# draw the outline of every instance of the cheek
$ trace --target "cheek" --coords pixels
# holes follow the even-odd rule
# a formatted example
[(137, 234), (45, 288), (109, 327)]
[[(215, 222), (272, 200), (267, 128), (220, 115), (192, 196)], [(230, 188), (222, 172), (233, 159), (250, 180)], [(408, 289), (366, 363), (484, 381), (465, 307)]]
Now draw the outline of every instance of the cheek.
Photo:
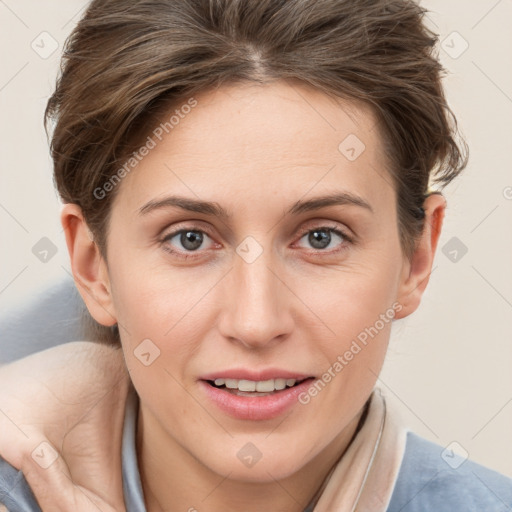
[(127, 365), (136, 388), (144, 396), (147, 389), (150, 394), (163, 385), (168, 392), (178, 396), (180, 389), (170, 375), (184, 382), (188, 362), (200, 345), (213, 321), (211, 321), (214, 306), (208, 293), (215, 285), (218, 280), (217, 276), (198, 267), (194, 270), (171, 269), (167, 263), (155, 265), (135, 258), (130, 259), (125, 257), (113, 263), (115, 270), (112, 274), (112, 288), (114, 304)]
[[(187, 314), (191, 302), (183, 293), (183, 284), (177, 279), (171, 279), (162, 272), (155, 268), (133, 265), (118, 265), (112, 283), (113, 296), (118, 322), (125, 327), (119, 327), (126, 365), (135, 388), (146, 405), (156, 413), (164, 416), (181, 413), (178, 406), (181, 402), (183, 389), (178, 383), (184, 380), (183, 371), (186, 367), (187, 349), (190, 350), (190, 338), (186, 338), (183, 331), (189, 324)], [(173, 407), (166, 398), (170, 396), (175, 397)]]
[(114, 262), (115, 269), (112, 273), (112, 291), (114, 306), (118, 321), (125, 323), (128, 331), (133, 331), (146, 336), (152, 335), (161, 338), (182, 318), (186, 315), (214, 283), (212, 276), (203, 276), (204, 271), (186, 271), (178, 269), (172, 269), (168, 264), (162, 263), (156, 265), (150, 261), (142, 260), (135, 255), (131, 258), (122, 258)]
[(388, 311), (388, 316), (392, 315), (393, 305), (396, 297), (398, 269), (390, 266), (385, 268), (372, 265), (346, 269), (332, 273), (324, 279), (316, 280), (314, 285), (304, 289), (300, 296), (303, 302), (316, 312), (330, 332), (330, 336), (340, 340), (346, 340), (356, 336), (364, 328), (374, 324), (384, 314)]
[(338, 286), (328, 290), (335, 300), (328, 300), (325, 294), (320, 302), (322, 306), (320, 316), (330, 330), (329, 336), (315, 336), (314, 331), (309, 332), (312, 339), (317, 339), (316, 350), (322, 353), (322, 371), (316, 389), (312, 389), (302, 398), (304, 403), (314, 402), (316, 395), (322, 397), (316, 404), (315, 414), (334, 435), (341, 424), (347, 421), (351, 414), (355, 414), (373, 389), (385, 359), (393, 320), (400, 307), (394, 300), (392, 292), (393, 283), (384, 277), (379, 280), (369, 273), (365, 276), (351, 274), (353, 280), (349, 277), (338, 282)]
[[(322, 321), (317, 327), (305, 327), (309, 330), (309, 338), (317, 340), (316, 349), (322, 353), (322, 365), (325, 371), (323, 380), (334, 384), (330, 388), (336, 391), (349, 390), (361, 397), (372, 389), (385, 358), (393, 320), (402, 307), (395, 301), (400, 268), (398, 257), (386, 257), (383, 251), (369, 252), (355, 264), (326, 276), (304, 291), (303, 299)], [(328, 399), (336, 401), (338, 396), (334, 393)]]

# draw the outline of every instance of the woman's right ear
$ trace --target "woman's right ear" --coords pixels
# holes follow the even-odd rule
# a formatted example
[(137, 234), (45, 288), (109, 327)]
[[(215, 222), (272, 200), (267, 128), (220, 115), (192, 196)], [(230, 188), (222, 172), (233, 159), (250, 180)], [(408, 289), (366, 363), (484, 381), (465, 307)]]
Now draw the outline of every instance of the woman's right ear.
[(112, 297), (107, 265), (82, 214), (81, 208), (77, 204), (67, 203), (62, 206), (61, 215), (61, 223), (64, 229), (67, 247), (69, 253), (72, 272), (77, 287), (92, 317), (100, 324), (106, 326), (111, 326), (117, 323)]

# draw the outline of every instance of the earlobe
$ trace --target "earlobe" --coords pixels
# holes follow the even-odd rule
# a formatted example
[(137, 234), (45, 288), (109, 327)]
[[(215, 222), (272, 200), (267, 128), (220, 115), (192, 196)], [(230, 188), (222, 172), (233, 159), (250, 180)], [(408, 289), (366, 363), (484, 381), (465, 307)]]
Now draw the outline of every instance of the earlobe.
[(399, 289), (398, 300), (404, 307), (396, 317), (397, 319), (406, 317), (415, 311), (418, 307), (429, 280), (431, 274), (437, 246), (441, 232), (446, 208), (446, 200), (442, 194), (437, 192), (428, 196), (424, 203), (425, 215), (425, 220), (423, 232), (410, 261), (405, 264)]
[(117, 321), (113, 304), (107, 267), (106, 263), (83, 217), (81, 209), (78, 205), (69, 203), (63, 205), (61, 212), (61, 223), (64, 229), (73, 275), (76, 285), (92, 317), (99, 323), (105, 326), (113, 326)]

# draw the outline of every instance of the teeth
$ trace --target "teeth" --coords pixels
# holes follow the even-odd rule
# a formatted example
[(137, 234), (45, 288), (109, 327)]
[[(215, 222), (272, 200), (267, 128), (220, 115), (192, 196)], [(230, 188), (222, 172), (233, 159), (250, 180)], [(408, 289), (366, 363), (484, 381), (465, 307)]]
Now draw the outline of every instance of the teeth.
[(291, 387), (295, 385), (297, 379), (285, 379), (283, 378), (271, 379), (264, 381), (254, 381), (242, 379), (243, 380), (217, 378), (214, 382), (216, 386), (220, 387), (220, 386), (224, 385), (229, 389), (237, 389), (244, 392), (272, 392), (275, 390), (282, 390), (287, 387)]
[(247, 380), (241, 380), (239, 381), (238, 382), (238, 390), (248, 392), (252, 392), (256, 391), (256, 382)]
[(259, 392), (270, 392), (274, 391), (275, 387), (275, 383), (274, 379), (269, 379), (271, 380), (261, 381), (255, 383), (255, 390)]
[(225, 386), (230, 389), (237, 389), (238, 387), (238, 381), (234, 379), (225, 379)]
[(277, 390), (281, 390), (286, 388), (286, 379), (278, 378), (279, 379), (275, 379), (274, 384), (275, 389)]

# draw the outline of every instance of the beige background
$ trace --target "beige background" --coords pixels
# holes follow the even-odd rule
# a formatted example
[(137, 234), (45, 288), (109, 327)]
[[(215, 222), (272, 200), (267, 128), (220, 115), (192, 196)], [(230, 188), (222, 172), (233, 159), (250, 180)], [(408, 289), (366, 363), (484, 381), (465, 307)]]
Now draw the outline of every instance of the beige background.
[[(433, 274), (421, 307), (413, 316), (394, 324), (392, 344), (380, 382), (387, 395), (401, 409), (404, 418), (416, 432), (444, 446), (457, 441), (456, 451), (467, 451), (472, 459), (512, 476), (512, 184), (511, 157), (512, 135), (512, 63), (512, 0), (430, 0), (422, 3), (431, 10), (428, 23), (442, 36), (441, 59), (450, 73), (446, 81), (448, 97), (470, 146), (472, 158), (464, 176), (445, 190), (449, 206)], [(2, 0), (0, 4), (0, 67), (1, 151), (0, 227), (2, 236), (0, 259), (0, 309), (10, 306), (47, 282), (67, 278), (68, 258), (58, 218), (59, 203), (51, 182), (51, 168), (42, 121), (42, 114), (56, 75), (62, 43), (80, 15), (85, 3), (75, 0)], [(57, 255), (44, 265), (32, 253), (32, 247), (43, 237), (49, 237), (58, 247)], [(467, 247), (467, 253), (458, 252), (454, 263), (451, 242)], [(53, 43), (59, 48), (48, 57)]]

